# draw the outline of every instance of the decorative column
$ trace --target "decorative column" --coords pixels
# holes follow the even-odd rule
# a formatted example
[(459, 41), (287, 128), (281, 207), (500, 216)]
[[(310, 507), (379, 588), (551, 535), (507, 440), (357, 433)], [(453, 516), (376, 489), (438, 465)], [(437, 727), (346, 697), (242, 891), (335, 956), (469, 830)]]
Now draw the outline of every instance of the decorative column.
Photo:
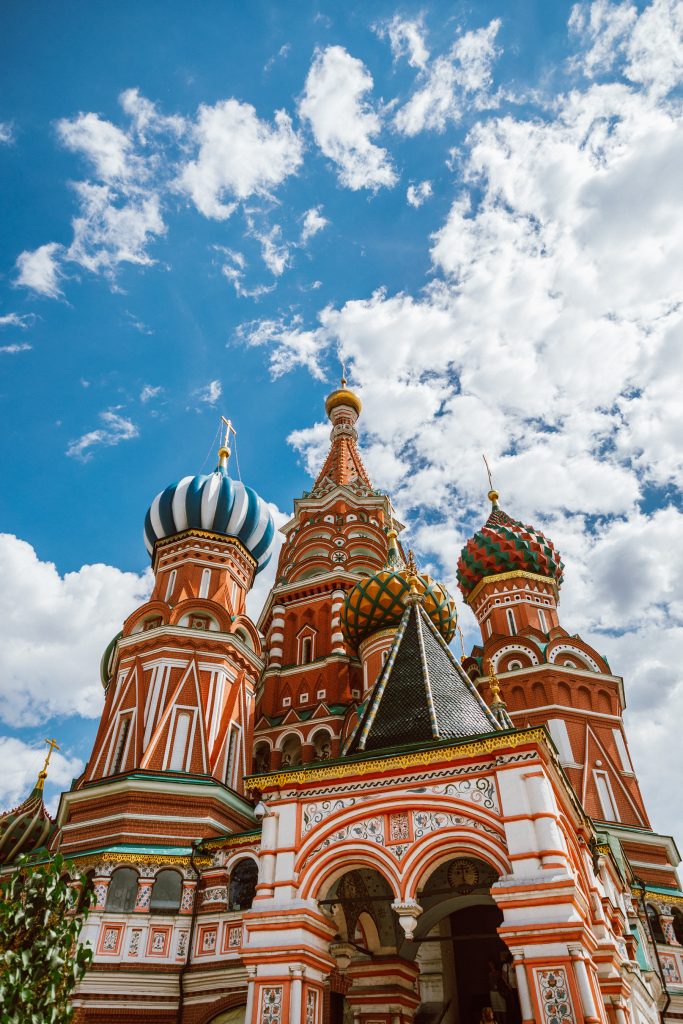
[(247, 998), (245, 1014), (245, 1024), (251, 1024), (253, 1017), (255, 987), (255, 983), (257, 971), (256, 967), (252, 965), (246, 965), (247, 985)]
[(290, 993), (290, 1021), (302, 1021), (302, 1002), (303, 978), (306, 968), (298, 965), (294, 967), (290, 966), (289, 970), (291, 978)]
[(268, 661), (270, 666), (277, 667), (281, 667), (282, 663), (285, 619), (284, 620), (285, 609), (283, 605), (279, 604), (273, 607), (273, 616), (268, 641)]
[(267, 808), (262, 818), (261, 845), (259, 855), (259, 882), (257, 886), (258, 898), (272, 898), (274, 890), (277, 839), (278, 835), (278, 816)]
[(332, 654), (346, 654), (343, 635), (341, 631), (340, 619), (342, 606), (345, 598), (345, 593), (341, 590), (335, 590), (332, 595), (331, 618), (331, 634)]
[(556, 867), (566, 869), (566, 851), (557, 824), (553, 798), (545, 775), (539, 771), (525, 775), (525, 784), (527, 791), (530, 809), (534, 817), (534, 828), (536, 835), (541, 863), (544, 868)]
[(404, 932), (407, 941), (411, 941), (416, 927), (418, 918), (423, 913), (423, 909), (416, 901), (410, 900), (405, 902), (394, 902), (391, 906), (398, 916), (399, 922)]
[(107, 875), (94, 876), (93, 883), (93, 889), (95, 897), (95, 902), (92, 909), (96, 912), (102, 912), (105, 908), (108, 888), (111, 882), (111, 876)]
[(534, 1020), (533, 1012), (526, 970), (524, 963), (524, 954), (523, 950), (517, 949), (511, 949), (517, 983), (517, 987), (523, 1024), (533, 1024)]
[(659, 913), (660, 924), (667, 944), (674, 946), (680, 946), (675, 934), (673, 926), (673, 915), (665, 912), (665, 908), (662, 907)]
[(197, 879), (183, 879), (183, 885), (179, 913), (182, 915), (190, 915), (193, 909), (197, 885)]
[(150, 909), (151, 897), (152, 890), (154, 883), (154, 878), (148, 878), (138, 877), (136, 900), (134, 908), (134, 913), (148, 913)]
[(572, 963), (583, 1010), (584, 1022), (596, 1022), (600, 1020), (598, 1016), (585, 961), (586, 954), (581, 946), (568, 945), (568, 950)]

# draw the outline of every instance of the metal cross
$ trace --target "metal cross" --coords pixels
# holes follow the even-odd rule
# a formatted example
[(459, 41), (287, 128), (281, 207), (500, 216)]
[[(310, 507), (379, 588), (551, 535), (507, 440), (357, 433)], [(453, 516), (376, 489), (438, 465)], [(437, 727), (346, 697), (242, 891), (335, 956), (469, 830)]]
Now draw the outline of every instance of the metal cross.
[(489, 491), (494, 489), (493, 485), (492, 476), (491, 470), (485, 454), (483, 454), (482, 457), (485, 464), (489, 482)]
[(48, 744), (49, 748), (45, 761), (43, 768), (43, 771), (46, 772), (53, 750), (61, 750), (56, 740), (54, 739), (45, 739), (44, 743)]

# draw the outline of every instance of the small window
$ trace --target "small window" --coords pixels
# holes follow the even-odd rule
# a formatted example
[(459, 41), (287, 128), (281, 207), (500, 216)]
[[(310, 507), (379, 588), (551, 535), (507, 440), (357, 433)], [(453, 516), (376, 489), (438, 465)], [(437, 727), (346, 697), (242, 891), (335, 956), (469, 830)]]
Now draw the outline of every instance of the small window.
[(515, 617), (514, 612), (511, 608), (506, 609), (506, 614), (508, 626), (511, 635), (515, 635), (517, 633), (517, 629)]
[(540, 628), (542, 632), (547, 633), (548, 631), (547, 621), (543, 610), (539, 608), (538, 613), (538, 617)]
[(291, 704), (291, 697), (287, 696), (288, 697), (284, 697), (282, 702), (284, 707), (289, 707)]
[(512, 660), (508, 665), (506, 671), (514, 671), (518, 670), (522, 668), (521, 662), (517, 660)]
[(245, 911), (251, 908), (255, 896), (258, 877), (258, 866), (252, 859), (245, 859), (238, 862), (231, 873), (229, 895), (229, 910), (234, 911)]
[(192, 715), (188, 712), (181, 712), (177, 714), (175, 722), (175, 733), (173, 741), (173, 747), (169, 765), (169, 769), (173, 771), (183, 771), (185, 768), (187, 744)]
[(357, 689), (353, 689), (352, 688), (351, 693), (352, 698), (356, 699), (360, 699), (361, 694), (359, 690)]
[(570, 765), (575, 763), (572, 749), (566, 723), (563, 719), (549, 719), (547, 724), (552, 738), (558, 751), (559, 757), (561, 763)]
[(117, 775), (121, 770), (127, 741), (130, 728), (131, 720), (129, 716), (121, 722), (119, 729), (119, 735), (116, 746), (110, 774)]
[(316, 694), (316, 699), (320, 700), (324, 700), (326, 697), (326, 690), (322, 689), (324, 690), (318, 690)]
[(658, 912), (652, 904), (647, 904), (646, 908), (648, 919), (654, 939), (656, 943), (665, 944), (666, 942)]
[(182, 894), (182, 879), (180, 873), (171, 869), (163, 869), (156, 877), (152, 890), (150, 906), (150, 912), (158, 914), (176, 914), (179, 908)]
[(234, 781), (235, 767), (237, 755), (238, 727), (232, 726), (230, 732), (225, 780), (226, 786), (234, 786)]
[(166, 603), (171, 599), (175, 586), (176, 579), (177, 573), (175, 569), (170, 572), (168, 579), (167, 587), (165, 597)]
[(604, 816), (604, 820), (609, 821), (620, 821), (608, 777), (605, 772), (594, 771), (597, 789)]
[(486, 626), (487, 636), (490, 638), (492, 634), (492, 624), (490, 618), (486, 620)]
[(231, 587), (231, 600), (233, 611), (235, 612), (237, 611), (238, 589), (238, 585), (236, 581), (233, 581)]
[(300, 703), (307, 703), (309, 699), (309, 697), (308, 693), (304, 692), (302, 692), (299, 697)]
[(313, 641), (312, 637), (304, 637), (301, 642), (301, 664), (308, 664), (312, 661)]
[(211, 580), (211, 569), (205, 568), (202, 572), (199, 594), (199, 598), (206, 598), (208, 597)]
[(388, 660), (388, 654), (389, 654), (388, 650), (384, 650), (381, 655), (382, 663), (382, 665), (386, 664), (387, 658)]
[(111, 882), (108, 888), (105, 907), (105, 912), (118, 913), (132, 913), (136, 904), (138, 875), (134, 868), (117, 868), (113, 873)]

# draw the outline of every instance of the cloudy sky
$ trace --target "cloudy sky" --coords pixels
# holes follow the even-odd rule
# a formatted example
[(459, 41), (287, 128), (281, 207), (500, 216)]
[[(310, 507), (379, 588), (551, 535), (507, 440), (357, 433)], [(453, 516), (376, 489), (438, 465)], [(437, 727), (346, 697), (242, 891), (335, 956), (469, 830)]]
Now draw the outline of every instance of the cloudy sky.
[[(0, 108), (0, 400), (2, 408), (0, 514), (0, 804), (13, 804), (30, 788), (48, 734), (61, 740), (48, 791), (51, 802), (87, 759), (103, 700), (97, 667), (103, 647), (149, 588), (149, 567), (140, 533), (146, 508), (159, 489), (182, 475), (212, 469), (220, 413), (237, 422), (239, 471), (285, 517), (319, 465), (328, 441), (321, 401), (345, 364), (364, 401), (363, 453), (376, 486), (389, 489), (422, 562), (452, 585), (462, 542), (488, 512), (481, 451), (487, 451), (506, 510), (547, 530), (568, 564), (560, 609), (564, 626), (594, 643), (626, 681), (630, 743), (655, 828), (683, 839), (683, 747), (678, 736), (683, 715), (682, 357), (683, 203), (683, 7), (677, 1), (572, 3), (525, 0), (404, 4), (173, 2), (56, 5), (41, 1), (2, 8)], [(473, 617), (460, 605), (467, 641), (475, 640)], [(260, 578), (254, 611), (269, 583)]]

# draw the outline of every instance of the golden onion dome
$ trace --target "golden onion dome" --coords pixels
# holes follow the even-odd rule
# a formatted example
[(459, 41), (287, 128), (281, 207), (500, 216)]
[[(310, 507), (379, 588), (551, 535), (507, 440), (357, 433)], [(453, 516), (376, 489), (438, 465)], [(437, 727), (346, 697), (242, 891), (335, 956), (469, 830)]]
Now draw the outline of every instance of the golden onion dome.
[(347, 642), (355, 649), (368, 637), (384, 629), (397, 627), (405, 609), (405, 603), (413, 585), (422, 598), (424, 608), (435, 627), (447, 643), (451, 642), (457, 627), (457, 614), (454, 600), (443, 585), (426, 574), (417, 573), (403, 562), (396, 543), (396, 532), (392, 530), (388, 533), (389, 551), (386, 565), (379, 571), (360, 580), (347, 596), (341, 614), (342, 631)]
[(333, 410), (340, 406), (348, 406), (354, 409), (358, 417), (362, 409), (362, 403), (360, 399), (352, 390), (347, 387), (347, 381), (345, 377), (342, 377), (340, 387), (332, 392), (327, 397), (325, 405), (326, 411), (329, 418)]

